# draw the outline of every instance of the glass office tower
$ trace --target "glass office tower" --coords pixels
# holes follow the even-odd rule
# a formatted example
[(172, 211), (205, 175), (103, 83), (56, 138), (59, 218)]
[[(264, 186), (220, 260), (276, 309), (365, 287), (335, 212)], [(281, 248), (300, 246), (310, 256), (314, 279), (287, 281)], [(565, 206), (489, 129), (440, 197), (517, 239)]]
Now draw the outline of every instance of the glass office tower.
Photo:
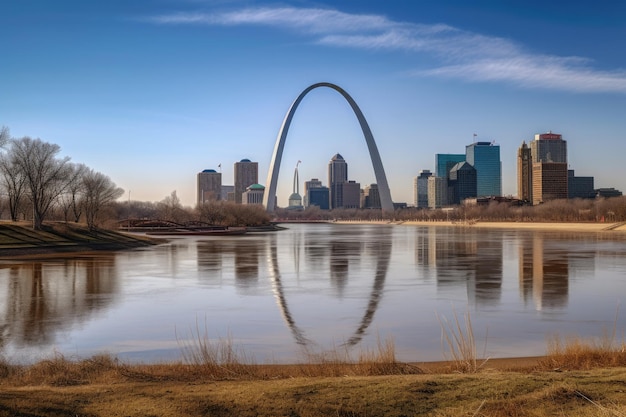
[(502, 196), (501, 185), (501, 173), (500, 146), (491, 142), (477, 142), (466, 146), (466, 161), (476, 169), (477, 177), (477, 197)]

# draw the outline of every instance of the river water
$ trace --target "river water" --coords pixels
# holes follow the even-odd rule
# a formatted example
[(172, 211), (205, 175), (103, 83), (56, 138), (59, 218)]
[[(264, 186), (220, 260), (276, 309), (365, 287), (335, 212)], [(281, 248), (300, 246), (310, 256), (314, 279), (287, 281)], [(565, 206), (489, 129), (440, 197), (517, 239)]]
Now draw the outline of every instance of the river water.
[(60, 353), (72, 359), (106, 352), (132, 362), (181, 360), (181, 348), (194, 338), (227, 339), (250, 359), (258, 363), (284, 363), (302, 361), (306, 354), (333, 351), (355, 353), (374, 350), (380, 341), (393, 340), (399, 361), (425, 361), (446, 359), (447, 344), (442, 343), (442, 331), (470, 317), (479, 356), (496, 357), (542, 355), (553, 337), (601, 337), (616, 330), (616, 343), (622, 343), (626, 329), (626, 311), (619, 306), (626, 300), (626, 236), (618, 233), (585, 233), (396, 225), (293, 224), (283, 231), (232, 236), (175, 238), (159, 246), (119, 252), (74, 255), (50, 260), (4, 261), (0, 264), (0, 355), (17, 362), (31, 362)]

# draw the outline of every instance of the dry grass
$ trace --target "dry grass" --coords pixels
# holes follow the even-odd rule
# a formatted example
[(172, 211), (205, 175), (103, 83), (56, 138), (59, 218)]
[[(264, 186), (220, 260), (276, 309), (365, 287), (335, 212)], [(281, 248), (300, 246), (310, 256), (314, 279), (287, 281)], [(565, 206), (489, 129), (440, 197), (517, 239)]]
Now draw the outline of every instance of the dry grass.
[(182, 358), (185, 363), (192, 365), (199, 369), (209, 377), (213, 379), (226, 379), (250, 377), (254, 377), (254, 361), (242, 351), (235, 348), (230, 335), (226, 338), (211, 339), (209, 335), (206, 318), (202, 329), (197, 320), (195, 330), (190, 331), (190, 336), (186, 339), (181, 339), (176, 335), (177, 340), (181, 349)]
[[(38, 374), (45, 377), (51, 384), (30, 380), (29, 384), (19, 386), (13, 383), (14, 377), (0, 378), (0, 416), (79, 416), (83, 417), (118, 416), (153, 416), (168, 417), (209, 415), (214, 416), (292, 416), (297, 417), (346, 416), (487, 416), (491, 417), (518, 416), (546, 417), (551, 416), (585, 417), (590, 416), (626, 416), (626, 368), (609, 368), (586, 371), (556, 372), (547, 371), (515, 372), (482, 371), (477, 373), (322, 377), (291, 377), (267, 379), (209, 380), (194, 371), (197, 366), (178, 364), (149, 366), (139, 365), (124, 365), (96, 360), (65, 364), (59, 357), (55, 362), (34, 366), (39, 371), (30, 373), (30, 379)], [(81, 365), (90, 377), (80, 378), (81, 384), (59, 385), (60, 379), (53, 377), (55, 372), (65, 372)], [(24, 375), (30, 371), (25, 367), (18, 372)]]
[(623, 343), (619, 344), (612, 342), (604, 337), (599, 339), (582, 339), (578, 337), (571, 337), (566, 339), (556, 336), (549, 341), (547, 354), (540, 364), (543, 369), (564, 370), (578, 369), (582, 370), (591, 369), (602, 367), (609, 367), (626, 366), (626, 344)]
[(615, 343), (615, 330), (596, 340), (554, 338), (545, 357), (524, 368), (501, 367), (499, 358), (489, 362), (489, 368), (477, 357), (472, 324), (468, 313), (462, 321), (455, 315), (453, 323), (441, 318), (444, 344), (454, 353), (444, 372), (429, 371), (397, 361), (393, 339), (380, 340), (372, 350), (351, 352), (345, 345), (320, 353), (306, 352), (301, 363), (289, 365), (255, 364), (240, 350), (235, 348), (231, 337), (210, 339), (207, 330), (197, 325), (189, 338), (179, 342), (185, 363), (153, 364), (125, 364), (108, 355), (98, 355), (88, 359), (72, 360), (58, 354), (49, 359), (28, 366), (12, 364), (0, 356), (0, 416), (79, 416), (83, 417), (118, 416), (272, 416), (314, 417), (329, 416), (487, 416), (491, 417), (520, 416), (546, 417), (551, 416), (585, 417), (594, 416), (626, 416), (626, 364), (624, 343)]
[(127, 367), (112, 356), (102, 354), (78, 361), (72, 361), (57, 353), (52, 358), (41, 361), (29, 366), (12, 364), (5, 359), (0, 360), (0, 379), (17, 386), (28, 385), (71, 386), (117, 381)]
[(617, 342), (617, 325), (619, 313), (618, 307), (611, 331), (604, 329), (602, 336), (597, 338), (589, 338), (583, 339), (577, 336), (566, 338), (565, 339), (557, 335), (553, 336), (548, 342), (547, 354), (540, 364), (543, 369), (577, 369), (582, 370), (603, 367), (609, 367), (626, 366), (626, 341)]
[(461, 321), (456, 312), (453, 312), (454, 321), (450, 322), (444, 317), (438, 316), (442, 331), (442, 349), (447, 360), (449, 360), (452, 368), (454, 371), (463, 373), (468, 372), (472, 373), (478, 371), (489, 359), (478, 359), (476, 344), (470, 313), (466, 313)]
[(214, 380), (233, 379), (266, 379), (304, 377), (370, 376), (377, 375), (390, 375), (419, 373), (423, 372), (418, 367), (398, 362), (395, 356), (395, 345), (392, 339), (383, 340), (379, 338), (375, 349), (358, 351), (356, 360), (346, 345), (319, 352), (313, 352), (309, 350), (303, 352), (304, 359), (299, 363), (292, 365), (257, 365), (252, 358), (242, 350), (235, 348), (230, 334), (227, 338), (210, 338), (206, 321), (202, 329), (197, 321), (195, 328), (186, 339), (177, 338), (184, 362), (207, 377)]

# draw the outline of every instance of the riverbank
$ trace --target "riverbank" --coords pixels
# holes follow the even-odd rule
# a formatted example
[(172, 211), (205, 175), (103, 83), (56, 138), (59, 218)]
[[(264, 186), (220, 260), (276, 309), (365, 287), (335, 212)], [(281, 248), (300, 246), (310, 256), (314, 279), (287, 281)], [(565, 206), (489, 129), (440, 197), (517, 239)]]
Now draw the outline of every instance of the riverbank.
[(570, 231), (583, 232), (626, 232), (626, 222), (604, 223), (585, 223), (565, 222), (561, 223), (553, 222), (494, 222), (472, 221), (409, 221), (369, 220), (363, 221), (357, 220), (353, 221), (349, 220), (338, 220), (332, 223), (339, 224), (361, 224), (404, 225), (440, 227), (460, 227), (483, 228), (512, 229), (535, 230)]
[(140, 235), (135, 235), (104, 229), (90, 230), (84, 225), (69, 223), (51, 223), (44, 225), (43, 230), (33, 230), (29, 223), (23, 222), (0, 222), (0, 259), (30, 256), (46, 256), (69, 253), (110, 250), (122, 250), (148, 246), (164, 242), (160, 239), (156, 239)]
[[(125, 365), (108, 356), (99, 356), (79, 362), (69, 362), (57, 357), (22, 369), (0, 363), (0, 416), (87, 416), (91, 417), (118, 416), (138, 417), (143, 416), (177, 417), (188, 416), (292, 416), (305, 417), (338, 416), (530, 416), (541, 417), (564, 415), (572, 417), (622, 415), (626, 412), (626, 367), (607, 367), (583, 370), (541, 368), (539, 357), (522, 367), (505, 367), (506, 360), (489, 362), (476, 373), (454, 373), (416, 366), (408, 367), (394, 366), (398, 373), (363, 375), (334, 364), (320, 365), (316, 369), (336, 369), (341, 372), (334, 375), (317, 374), (315, 365), (255, 365), (258, 376), (245, 375), (245, 368), (224, 366), (228, 372), (218, 379), (213, 376), (214, 368), (209, 366), (174, 364), (150, 365)], [(295, 370), (297, 376), (288, 376)]]

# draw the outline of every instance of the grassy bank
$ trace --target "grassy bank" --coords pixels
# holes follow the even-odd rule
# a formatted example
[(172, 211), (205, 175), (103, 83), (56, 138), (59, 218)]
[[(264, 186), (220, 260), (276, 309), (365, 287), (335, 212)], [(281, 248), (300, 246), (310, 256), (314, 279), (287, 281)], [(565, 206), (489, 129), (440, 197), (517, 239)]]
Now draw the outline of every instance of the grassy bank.
[(0, 360), (0, 416), (158, 416), (162, 417), (185, 416), (438, 416), (626, 416), (626, 353), (623, 344), (607, 343), (611, 339), (552, 341), (545, 356), (537, 358), (481, 360), (482, 366), (470, 369), (456, 359), (449, 362), (414, 364), (396, 362), (391, 342), (381, 343), (376, 351), (362, 353), (356, 361), (345, 362), (340, 354), (322, 357), (310, 357), (308, 361), (293, 365), (251, 364), (226, 341), (208, 342), (202, 339), (202, 343), (181, 346), (187, 359), (185, 363), (153, 364), (126, 364), (107, 354), (73, 362), (59, 355), (32, 365), (16, 365)]
[(102, 250), (119, 250), (144, 246), (157, 243), (160, 241), (141, 236), (122, 233), (116, 231), (101, 229), (93, 231), (83, 225), (71, 223), (50, 223), (45, 225), (43, 230), (33, 230), (29, 223), (0, 222), (0, 257), (11, 257), (76, 252)]
[(69, 362), (60, 357), (24, 368), (5, 366), (0, 370), (0, 416), (270, 416), (604, 416), (624, 416), (626, 412), (626, 367), (602, 368), (587, 370), (544, 370), (538, 360), (536, 366), (513, 370), (486, 367), (479, 372), (467, 374), (436, 372), (414, 367), (412, 374), (374, 375), (364, 376), (352, 372), (341, 376), (307, 376), (302, 374), (312, 370), (313, 365), (271, 366), (254, 366), (255, 378), (249, 373), (244, 377), (235, 375), (216, 380), (203, 367), (183, 364), (155, 365), (124, 365), (106, 355), (78, 362)]

